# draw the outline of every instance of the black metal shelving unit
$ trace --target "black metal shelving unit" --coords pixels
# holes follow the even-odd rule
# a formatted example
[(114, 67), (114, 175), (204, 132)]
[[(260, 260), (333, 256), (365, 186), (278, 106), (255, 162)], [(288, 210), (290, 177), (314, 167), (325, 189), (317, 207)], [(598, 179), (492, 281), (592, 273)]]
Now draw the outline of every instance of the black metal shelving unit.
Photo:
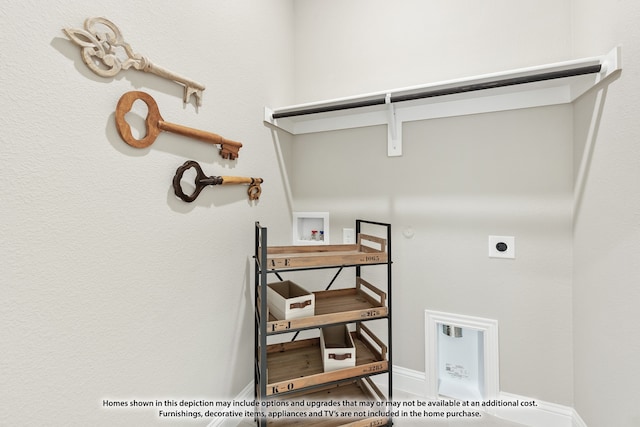
[[(377, 235), (383, 234), (386, 241), (386, 262), (355, 262), (299, 267), (278, 267), (266, 265), (268, 257), (268, 231), (266, 227), (262, 227), (259, 222), (255, 222), (255, 253), (254, 258), (255, 300), (255, 324), (254, 341), (255, 346), (254, 371), (254, 396), (257, 403), (276, 398), (280, 399), (312, 392), (320, 388), (333, 385), (338, 386), (356, 381), (365, 381), (378, 393), (378, 401), (382, 397), (388, 402), (392, 401), (393, 380), (392, 333), (392, 274), (391, 225), (387, 223), (356, 219), (356, 236), (360, 236), (363, 226), (377, 230)], [(292, 383), (269, 388), (267, 373), (268, 366), (267, 355), (268, 337), (284, 333), (295, 333), (291, 341), (295, 341), (300, 331), (307, 329), (317, 329), (327, 326), (345, 324), (359, 324), (385, 318), (387, 329), (386, 357), (385, 370), (379, 370), (376, 366), (369, 372), (361, 372), (347, 378), (342, 378), (302, 387)], [(308, 271), (324, 269), (338, 269), (325, 290), (329, 290), (335, 281), (345, 269), (354, 269), (357, 282), (366, 268), (375, 265), (386, 265), (386, 283), (386, 304), (385, 311), (371, 310), (372, 316), (363, 315), (363, 318), (301, 326), (276, 330), (267, 328), (268, 322), (267, 286), (271, 275), (275, 276), (279, 282), (283, 280), (281, 274), (297, 271)], [(387, 373), (387, 393), (380, 397), (381, 392), (369, 378), (373, 376)], [(381, 423), (379, 419), (373, 423), (364, 423), (361, 425), (393, 425), (393, 419), (389, 416)], [(267, 427), (268, 417), (256, 417), (256, 422), (259, 427)]]

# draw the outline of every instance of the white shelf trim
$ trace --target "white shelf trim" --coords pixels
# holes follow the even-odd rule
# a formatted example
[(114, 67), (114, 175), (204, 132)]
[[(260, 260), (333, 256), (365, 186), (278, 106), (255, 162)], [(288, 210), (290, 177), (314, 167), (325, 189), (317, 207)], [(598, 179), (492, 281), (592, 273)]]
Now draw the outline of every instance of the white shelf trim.
[(388, 156), (402, 156), (402, 123), (412, 121), (570, 103), (621, 68), (621, 48), (617, 47), (604, 55), (439, 82), (354, 96), (277, 108), (265, 107), (264, 122), (295, 135), (376, 125), (388, 124)]

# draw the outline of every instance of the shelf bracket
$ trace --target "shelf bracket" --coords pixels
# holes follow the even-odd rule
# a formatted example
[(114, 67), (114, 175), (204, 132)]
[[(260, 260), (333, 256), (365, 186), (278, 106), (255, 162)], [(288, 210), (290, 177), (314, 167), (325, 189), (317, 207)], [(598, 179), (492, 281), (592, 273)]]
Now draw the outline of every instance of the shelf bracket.
[(402, 156), (402, 123), (398, 118), (396, 110), (396, 106), (392, 103), (391, 99), (392, 93), (387, 93), (385, 97), (385, 103), (387, 107), (388, 141), (388, 157)]

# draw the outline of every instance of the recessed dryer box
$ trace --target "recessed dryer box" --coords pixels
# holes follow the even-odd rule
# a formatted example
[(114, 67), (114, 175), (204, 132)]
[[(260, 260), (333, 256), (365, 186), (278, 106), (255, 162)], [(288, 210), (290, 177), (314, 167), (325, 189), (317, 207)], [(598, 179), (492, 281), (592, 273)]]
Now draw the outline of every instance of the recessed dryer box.
[(329, 212), (293, 212), (293, 245), (329, 245)]
[(331, 326), (322, 328), (320, 338), (324, 371), (326, 372), (355, 366), (356, 360), (356, 349), (350, 333), (346, 325), (339, 325), (337, 326)]
[(267, 284), (267, 300), (269, 311), (277, 320), (285, 320), (313, 316), (315, 312), (315, 295), (290, 280)]

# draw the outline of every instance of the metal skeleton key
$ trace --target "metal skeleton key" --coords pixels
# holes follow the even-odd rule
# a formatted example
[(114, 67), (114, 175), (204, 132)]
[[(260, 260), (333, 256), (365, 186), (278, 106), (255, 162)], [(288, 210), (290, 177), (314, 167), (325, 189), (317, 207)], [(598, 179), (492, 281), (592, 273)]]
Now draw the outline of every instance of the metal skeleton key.
[[(238, 156), (238, 151), (242, 147), (242, 143), (226, 139), (220, 135), (171, 123), (165, 121), (160, 114), (157, 104), (151, 95), (144, 92), (136, 91), (132, 91), (124, 94), (120, 99), (116, 107), (115, 118), (117, 129), (120, 135), (125, 142), (130, 145), (137, 148), (145, 148), (153, 143), (162, 130), (183, 135), (221, 146), (220, 155), (225, 159), (236, 159)], [(136, 100), (141, 100), (148, 106), (148, 114), (145, 120), (146, 128), (146, 136), (139, 140), (133, 137), (130, 126), (125, 119), (126, 114), (130, 111), (133, 105)]]
[[(100, 17), (92, 17), (85, 20), (84, 29), (64, 28), (64, 32), (71, 40), (82, 48), (82, 58), (84, 62), (94, 73), (103, 77), (112, 77), (122, 70), (126, 70), (133, 66), (134, 69), (152, 73), (161, 77), (169, 79), (184, 85), (183, 103), (187, 103), (191, 95), (195, 95), (197, 107), (202, 105), (202, 92), (206, 86), (152, 63), (147, 57), (133, 52), (131, 46), (125, 42), (119, 28), (108, 19)], [(97, 23), (103, 26), (109, 31), (99, 32)], [(97, 65), (101, 62), (103, 66)]]
[[(177, 169), (173, 181), (174, 191), (177, 197), (186, 202), (193, 202), (204, 188), (209, 185), (247, 184), (249, 187), (247, 192), (250, 200), (258, 200), (261, 193), (261, 188), (260, 184), (264, 182), (262, 178), (222, 176), (206, 176), (197, 161), (189, 160)], [(192, 168), (196, 169), (196, 175), (194, 184), (195, 188), (192, 194), (187, 194), (183, 191), (181, 183), (184, 173)]]

